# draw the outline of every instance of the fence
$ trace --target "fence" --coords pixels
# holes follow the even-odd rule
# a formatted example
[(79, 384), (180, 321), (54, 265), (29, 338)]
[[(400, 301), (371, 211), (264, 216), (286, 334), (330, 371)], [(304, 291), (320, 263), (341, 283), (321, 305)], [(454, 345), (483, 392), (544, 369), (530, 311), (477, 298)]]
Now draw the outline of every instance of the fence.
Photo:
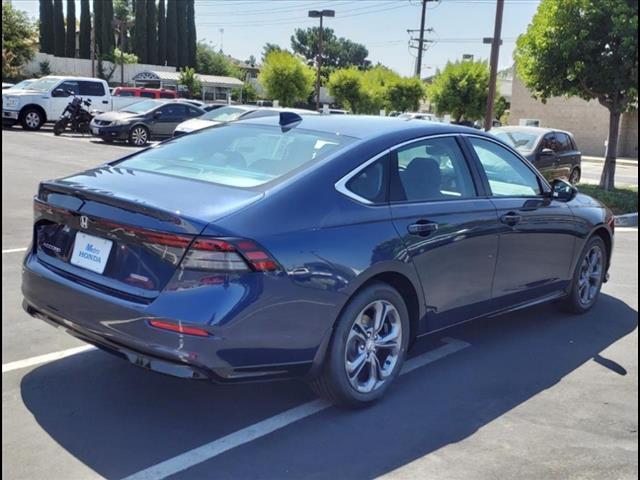
[[(24, 72), (29, 75), (40, 76), (40, 63), (47, 61), (52, 75), (63, 75), (92, 77), (91, 60), (87, 59), (60, 57), (43, 53), (37, 53), (29, 63), (24, 66)], [(165, 71), (176, 72), (175, 67), (168, 66), (141, 64), (124, 64), (124, 83), (132, 83), (132, 78), (137, 74), (144, 71)], [(117, 65), (109, 82), (119, 83), (121, 75), (119, 65)], [(114, 66), (113, 62), (103, 61), (103, 68), (105, 72), (110, 72)], [(98, 63), (96, 59), (96, 72)]]

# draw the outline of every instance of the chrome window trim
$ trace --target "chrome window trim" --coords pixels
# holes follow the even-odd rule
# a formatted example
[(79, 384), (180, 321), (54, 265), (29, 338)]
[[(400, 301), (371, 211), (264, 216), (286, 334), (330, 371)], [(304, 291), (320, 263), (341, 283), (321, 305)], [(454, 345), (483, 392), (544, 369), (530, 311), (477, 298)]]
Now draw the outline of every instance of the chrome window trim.
[(353, 177), (373, 163), (388, 154), (397, 149), (410, 144), (433, 138), (448, 137), (456, 137), (460, 135), (460, 133), (447, 133), (445, 134), (435, 134), (408, 140), (393, 146), (381, 152), (357, 167), (348, 173), (335, 183), (335, 189), (340, 193), (362, 204), (369, 206), (386, 206), (390, 203), (379, 204), (375, 203), (356, 194), (347, 188), (347, 184)]

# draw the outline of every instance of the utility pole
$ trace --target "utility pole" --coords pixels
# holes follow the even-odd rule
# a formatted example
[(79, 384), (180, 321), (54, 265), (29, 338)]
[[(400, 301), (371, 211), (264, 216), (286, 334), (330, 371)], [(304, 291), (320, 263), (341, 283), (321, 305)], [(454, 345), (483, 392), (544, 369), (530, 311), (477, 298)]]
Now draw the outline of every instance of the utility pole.
[(129, 21), (115, 18), (112, 22), (112, 26), (115, 28), (119, 35), (120, 53), (121, 75), (121, 86), (124, 86), (124, 61), (125, 39), (127, 30), (132, 27), (135, 23), (133, 20)]
[(484, 127), (485, 131), (491, 130), (493, 123), (493, 108), (496, 91), (496, 85), (498, 64), (499, 52), (501, 41), (501, 32), (504, 4), (504, 0), (497, 0), (494, 33), (491, 43), (490, 74), (486, 113), (484, 121)]
[(419, 34), (418, 50), (417, 57), (415, 76), (419, 79), (421, 75), (422, 58), (424, 38), (424, 31), (426, 15), (426, 8), (427, 0), (422, 0), (422, 5), (421, 22)]
[(316, 85), (316, 110), (320, 110), (320, 76), (322, 61), (323, 37), (323, 17), (335, 17), (335, 10), (324, 10), (320, 11), (314, 10), (308, 11), (308, 16), (312, 18), (320, 18), (319, 42), (318, 53), (316, 62), (317, 66)]
[(92, 77), (95, 77), (95, 50), (96, 46), (95, 31), (95, 17), (94, 13), (91, 13), (91, 23), (90, 21), (91, 27), (91, 67)]

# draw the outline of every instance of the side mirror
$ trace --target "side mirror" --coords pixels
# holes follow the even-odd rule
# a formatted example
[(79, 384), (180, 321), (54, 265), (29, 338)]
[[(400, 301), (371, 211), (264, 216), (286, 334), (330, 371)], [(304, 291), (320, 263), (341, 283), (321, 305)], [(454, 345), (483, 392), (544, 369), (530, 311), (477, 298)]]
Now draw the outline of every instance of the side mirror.
[(67, 97), (69, 96), (69, 92), (67, 90), (60, 88), (55, 88), (52, 93), (52, 97), (60, 98), (63, 97)]
[(570, 183), (563, 179), (554, 179), (551, 184), (552, 189), (551, 191), (551, 195), (553, 199), (564, 202), (568, 202), (574, 199), (578, 193), (578, 189)]
[(555, 154), (555, 152), (549, 148), (545, 148), (540, 151), (540, 156), (551, 156)]

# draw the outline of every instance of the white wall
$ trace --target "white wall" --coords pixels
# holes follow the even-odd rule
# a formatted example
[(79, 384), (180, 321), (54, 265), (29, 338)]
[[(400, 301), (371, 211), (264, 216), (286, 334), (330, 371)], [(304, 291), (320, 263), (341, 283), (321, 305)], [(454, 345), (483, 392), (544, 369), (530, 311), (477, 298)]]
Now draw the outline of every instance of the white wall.
[[(58, 57), (49, 54), (41, 53), (36, 53), (32, 61), (25, 65), (24, 70), (25, 74), (29, 75), (40, 76), (40, 63), (44, 61), (48, 61), (52, 75), (67, 75), (91, 77), (91, 60), (74, 58)], [(124, 81), (127, 83), (132, 82), (132, 77), (143, 71), (167, 71), (176, 72), (175, 67), (167, 66), (140, 64), (126, 64), (124, 67)], [(120, 83), (120, 66), (117, 66), (110, 80), (111, 83)], [(113, 65), (111, 62), (104, 61), (103, 64), (105, 72), (110, 71)], [(96, 61), (96, 71), (97, 69), (97, 59)]]

